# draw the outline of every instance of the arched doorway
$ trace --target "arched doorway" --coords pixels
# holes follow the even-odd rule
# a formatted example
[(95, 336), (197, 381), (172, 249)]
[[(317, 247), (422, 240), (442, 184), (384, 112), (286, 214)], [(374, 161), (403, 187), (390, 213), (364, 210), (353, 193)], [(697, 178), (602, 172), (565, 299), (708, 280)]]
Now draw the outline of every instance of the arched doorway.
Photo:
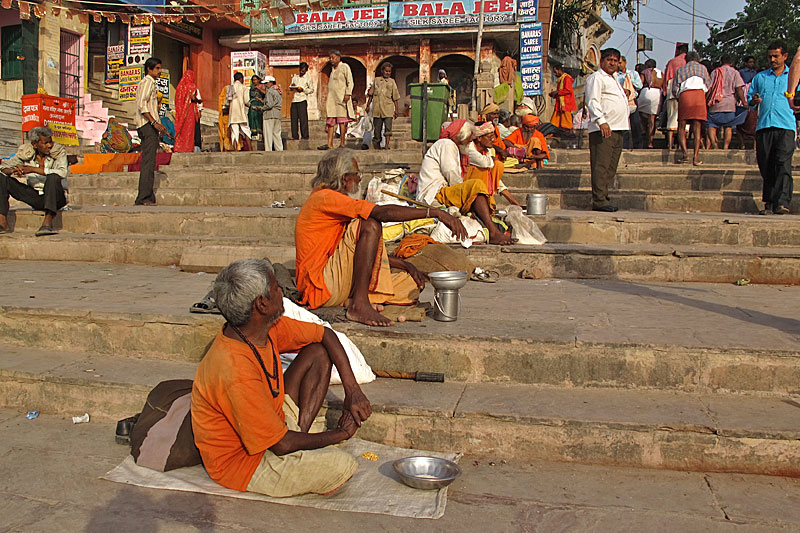
[(403, 56), (391, 56), (380, 62), (376, 68), (375, 77), (382, 76), (383, 65), (388, 62), (392, 64), (393, 68), (392, 77), (396, 82), (400, 96), (398, 107), (401, 116), (410, 116), (410, 84), (419, 82), (419, 63), (411, 58)]
[(474, 60), (467, 56), (459, 54), (451, 54), (442, 57), (433, 63), (431, 70), (431, 80), (435, 83), (438, 79), (438, 71), (441, 69), (445, 70), (451, 87), (456, 91), (456, 104), (471, 104), (473, 87)]
[[(367, 89), (366, 82), (366, 68), (358, 59), (350, 57), (343, 57), (342, 61), (350, 67), (354, 84), (353, 97), (358, 103), (362, 107), (366, 100), (365, 94)], [(320, 107), (320, 116), (325, 115), (328, 82), (332, 68), (329, 60), (321, 71), (319, 87), (319, 92), (318, 99)]]

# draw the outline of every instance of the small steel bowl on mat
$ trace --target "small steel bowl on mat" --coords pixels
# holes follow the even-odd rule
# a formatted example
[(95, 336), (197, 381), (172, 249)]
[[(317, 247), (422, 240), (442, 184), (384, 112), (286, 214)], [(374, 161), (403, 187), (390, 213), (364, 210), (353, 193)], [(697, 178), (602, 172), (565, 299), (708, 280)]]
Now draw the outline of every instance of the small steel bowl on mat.
[(393, 468), (405, 484), (414, 488), (428, 490), (440, 489), (447, 486), (461, 475), (461, 470), (457, 464), (451, 461), (441, 458), (422, 456), (414, 456), (396, 460), (393, 464)]

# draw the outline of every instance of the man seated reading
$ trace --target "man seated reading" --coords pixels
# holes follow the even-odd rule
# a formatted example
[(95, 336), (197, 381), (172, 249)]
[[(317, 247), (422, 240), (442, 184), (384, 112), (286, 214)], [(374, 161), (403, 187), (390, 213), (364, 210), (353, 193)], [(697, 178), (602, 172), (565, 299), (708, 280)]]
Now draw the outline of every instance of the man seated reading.
[(522, 118), (522, 127), (518, 129), (503, 140), (510, 154), (520, 160), (531, 164), (537, 168), (541, 167), (545, 159), (549, 159), (549, 151), (546, 140), (543, 134), (536, 129), (540, 121), (539, 117), (530, 113)]
[(457, 120), (444, 126), (441, 133), (441, 138), (432, 145), (425, 155), (420, 169), (417, 200), (435, 206), (457, 207), (464, 216), (473, 212), (489, 231), (489, 243), (494, 244), (511, 244), (511, 238), (500, 230), (492, 220), (493, 209), (487, 183), (481, 179), (465, 179), (469, 166), (469, 147), (474, 137), (474, 127), (472, 123), (464, 120)]
[[(59, 210), (67, 204), (66, 196), (62, 184), (62, 179), (67, 177), (68, 173), (67, 153), (63, 146), (53, 142), (53, 131), (47, 127), (35, 127), (28, 132), (27, 137), (30, 143), (20, 146), (16, 154), (0, 165), (0, 233), (10, 233), (7, 217), (9, 209), (9, 196), (27, 204), (34, 209), (45, 212), (43, 223), (34, 235), (39, 236), (52, 235), (58, 233), (53, 227), (53, 220)], [(43, 195), (34, 187), (43, 183)], [(18, 180), (26, 178), (26, 184)]]
[(486, 183), (491, 207), (494, 209), (495, 205), (494, 195), (499, 193), (513, 205), (521, 205), (511, 193), (502, 181), (504, 170), (504, 163), (495, 156), (493, 145), (495, 141), (495, 128), (491, 122), (478, 122), (475, 126), (475, 138), (469, 146), (469, 167), (464, 180), (479, 179)]
[[(275, 497), (286, 497), (308, 493), (327, 494), (344, 484), (358, 470), (354, 458), (334, 445), (350, 438), (371, 413), (371, 406), (355, 379), (346, 354), (335, 333), (329, 328), (284, 317), (283, 297), (270, 263), (265, 260), (247, 259), (232, 263), (216, 276), (213, 291), (218, 308), (227, 321), (197, 368), (191, 399), (192, 426), (196, 444), (208, 473), (218, 484), (234, 490), (256, 492)], [(328, 389), (332, 366), (338, 369), (345, 391), (344, 409), (337, 428), (321, 432), (310, 432)], [(297, 351), (297, 355), (284, 374), (278, 354)]]
[(299, 212), (295, 230), (297, 286), (302, 295), (301, 304), (306, 304), (311, 308), (345, 306), (347, 319), (373, 326), (390, 326), (393, 322), (380, 314), (373, 305), (386, 304), (410, 305), (416, 301), (424, 284), (423, 275), (409, 263), (399, 258), (388, 256), (382, 240), (382, 223), (407, 221), (434, 217), (438, 218), (460, 239), (466, 238), (466, 231), (459, 220), (443, 211), (391, 205), (378, 206), (361, 198), (361, 174), (353, 152), (344, 148), (337, 148), (324, 156), (319, 162), (316, 175), (312, 181), (313, 191)]

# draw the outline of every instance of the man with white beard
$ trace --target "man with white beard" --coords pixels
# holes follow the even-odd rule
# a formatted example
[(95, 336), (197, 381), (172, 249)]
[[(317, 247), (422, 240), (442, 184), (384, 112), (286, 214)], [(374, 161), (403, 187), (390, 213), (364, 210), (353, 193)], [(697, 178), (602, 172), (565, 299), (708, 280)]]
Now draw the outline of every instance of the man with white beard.
[(411, 264), (401, 259), (388, 256), (382, 240), (382, 223), (407, 221), (435, 217), (448, 227), (459, 240), (466, 238), (467, 232), (459, 220), (444, 211), (391, 205), (378, 206), (361, 198), (361, 174), (353, 152), (345, 148), (337, 148), (327, 153), (319, 162), (316, 174), (312, 181), (313, 191), (299, 212), (295, 230), (297, 288), (303, 294), (300, 303), (313, 308), (343, 306), (347, 308), (346, 318), (372, 326), (388, 326), (394, 323), (379, 313), (381, 304), (410, 304), (416, 301), (424, 284), (423, 275)]
[(503, 233), (492, 220), (491, 196), (485, 181), (478, 179), (463, 180), (469, 167), (469, 147), (474, 137), (474, 126), (470, 121), (457, 120), (443, 126), (440, 139), (434, 143), (424, 156), (419, 175), (417, 200), (435, 207), (457, 207), (463, 216), (473, 212), (489, 231), (489, 243), (494, 244), (511, 244), (511, 237)]

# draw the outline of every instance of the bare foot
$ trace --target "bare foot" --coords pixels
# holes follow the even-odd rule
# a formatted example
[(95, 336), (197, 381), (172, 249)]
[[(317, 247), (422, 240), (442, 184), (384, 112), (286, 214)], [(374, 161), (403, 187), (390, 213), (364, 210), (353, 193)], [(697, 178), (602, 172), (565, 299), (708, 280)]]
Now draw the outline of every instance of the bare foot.
[[(371, 305), (375, 311), (380, 312), (384, 311), (384, 305), (380, 304), (371, 303)], [(349, 298), (347, 298), (343, 305), (345, 308), (349, 308), (351, 306), (352, 300)]]
[(504, 233), (497, 232), (490, 235), (489, 240), (489, 244), (508, 245), (512, 244), (511, 236)]
[(393, 321), (385, 317), (375, 310), (371, 305), (362, 307), (351, 304), (346, 313), (346, 318), (351, 321), (358, 322), (370, 326), (375, 326), (384, 327), (394, 325)]

